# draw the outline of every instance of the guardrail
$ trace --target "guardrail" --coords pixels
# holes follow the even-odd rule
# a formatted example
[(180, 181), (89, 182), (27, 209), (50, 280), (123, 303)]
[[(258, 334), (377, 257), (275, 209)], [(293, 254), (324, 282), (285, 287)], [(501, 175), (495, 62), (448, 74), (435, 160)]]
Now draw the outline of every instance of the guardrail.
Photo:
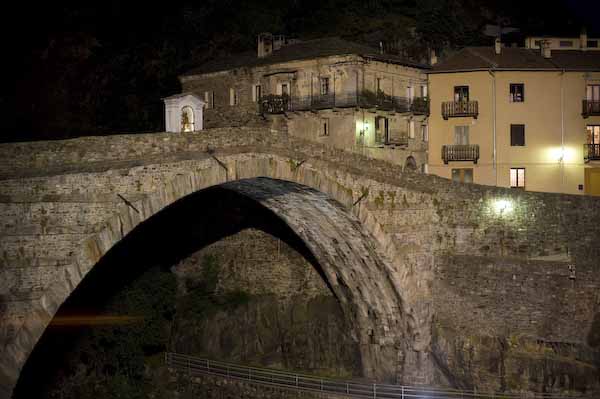
[(383, 399), (514, 399), (518, 398), (539, 399), (566, 399), (583, 398), (582, 396), (574, 397), (546, 394), (526, 394), (482, 393), (473, 391), (445, 390), (433, 388), (358, 382), (337, 380), (294, 373), (278, 370), (244, 366), (202, 358), (167, 352), (165, 356), (166, 365), (170, 368), (187, 374), (191, 377), (198, 375), (211, 375), (249, 382), (260, 385), (274, 387), (300, 392), (311, 392), (356, 398)]

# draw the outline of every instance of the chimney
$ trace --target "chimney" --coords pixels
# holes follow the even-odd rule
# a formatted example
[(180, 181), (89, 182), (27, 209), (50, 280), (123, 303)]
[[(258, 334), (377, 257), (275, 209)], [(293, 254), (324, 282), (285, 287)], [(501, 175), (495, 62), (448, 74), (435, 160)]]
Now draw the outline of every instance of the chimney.
[(587, 32), (585, 28), (585, 27), (581, 29), (580, 36), (580, 48), (585, 51), (587, 48), (587, 40), (588, 42)]
[(551, 44), (549, 40), (542, 40), (540, 45), (541, 53), (542, 56), (547, 59), (551, 58)]
[(258, 58), (262, 58), (271, 55), (273, 51), (273, 34), (266, 32), (258, 35), (258, 48), (257, 52)]
[(438, 60), (436, 53), (434, 49), (431, 49), (430, 52), (430, 65), (433, 66), (437, 64)]
[(495, 53), (496, 55), (500, 55), (502, 50), (502, 44), (500, 38), (496, 38), (495, 41)]

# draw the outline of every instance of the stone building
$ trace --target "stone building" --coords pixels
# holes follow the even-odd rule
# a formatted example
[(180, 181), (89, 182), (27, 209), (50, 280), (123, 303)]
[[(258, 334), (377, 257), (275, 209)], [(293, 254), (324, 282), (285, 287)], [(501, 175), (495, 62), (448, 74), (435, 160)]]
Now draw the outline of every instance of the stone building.
[(262, 34), (258, 38), (258, 50), (254, 52), (208, 62), (183, 74), (180, 79), (184, 93), (192, 93), (205, 100), (204, 127), (209, 128), (231, 126), (256, 126), (268, 123), (295, 136), (392, 162), (412, 169), (426, 170), (428, 133), (427, 120), (429, 111), (426, 66), (409, 62), (397, 56), (338, 38), (329, 38), (305, 41), (287, 40), (281, 36)]
[(596, 51), (600, 39), (590, 39), (583, 33), (579, 39), (557, 38), (526, 38), (526, 48), (503, 47), (498, 40), (494, 46), (465, 48), (432, 68), (429, 73), (432, 112), (429, 122), (431, 132), (429, 160), (429, 172), (457, 181), (516, 188), (537, 191), (600, 195), (600, 51)]

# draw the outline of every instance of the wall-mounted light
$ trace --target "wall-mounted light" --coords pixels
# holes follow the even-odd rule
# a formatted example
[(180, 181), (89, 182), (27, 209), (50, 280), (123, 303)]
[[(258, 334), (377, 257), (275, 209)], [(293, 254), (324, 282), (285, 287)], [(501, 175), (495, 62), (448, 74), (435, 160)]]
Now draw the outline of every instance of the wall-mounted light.
[(500, 216), (505, 216), (513, 212), (514, 208), (514, 204), (512, 200), (508, 199), (496, 199), (492, 201), (492, 207), (495, 213)]

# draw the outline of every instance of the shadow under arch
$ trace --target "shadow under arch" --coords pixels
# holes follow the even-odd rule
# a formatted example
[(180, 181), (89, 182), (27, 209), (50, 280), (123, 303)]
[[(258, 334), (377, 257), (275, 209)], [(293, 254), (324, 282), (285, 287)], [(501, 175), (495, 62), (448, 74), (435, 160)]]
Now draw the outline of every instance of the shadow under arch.
[[(360, 343), (363, 371), (367, 376), (378, 366), (376, 356), (370, 348), (370, 340), (385, 314), (381, 314), (382, 301), (389, 300), (389, 282), (380, 276), (385, 270), (372, 239), (363, 229), (359, 221), (333, 199), (311, 188), (287, 181), (264, 178), (253, 178), (230, 182), (204, 189), (181, 198), (138, 225), (103, 256), (74, 290), (65, 304), (89, 293), (103, 290), (105, 296), (117, 291), (147, 268), (153, 266), (169, 267), (202, 247), (249, 227), (260, 229), (283, 240), (305, 257), (317, 270), (340, 303), (349, 325), (353, 326), (356, 340)], [(25, 381), (36, 356), (37, 344), (19, 379), (18, 388)], [(386, 370), (390, 378), (396, 370)]]

